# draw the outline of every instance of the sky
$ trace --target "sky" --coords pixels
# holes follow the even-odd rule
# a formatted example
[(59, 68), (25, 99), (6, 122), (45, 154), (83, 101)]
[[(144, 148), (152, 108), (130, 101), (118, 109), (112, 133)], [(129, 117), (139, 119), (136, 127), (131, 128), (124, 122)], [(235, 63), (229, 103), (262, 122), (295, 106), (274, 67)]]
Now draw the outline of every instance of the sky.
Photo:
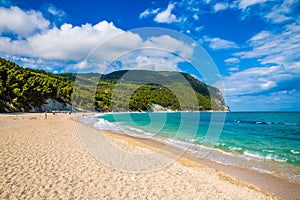
[[(223, 85), (222, 91), (226, 101), (232, 111), (300, 111), (300, 1), (294, 0), (238, 0), (226, 1), (204, 0), (184, 0), (180, 1), (166, 0), (113, 0), (107, 1), (71, 0), (0, 0), (0, 56), (15, 62), (22, 66), (46, 70), (54, 73), (75, 72), (79, 69), (91, 70), (100, 69), (107, 72), (116, 70), (129, 69), (133, 66), (141, 65), (146, 66), (153, 70), (166, 70), (183, 71), (193, 74), (193, 69), (188, 68), (188, 63), (195, 59), (195, 46), (200, 45), (215, 63)], [(165, 31), (151, 36), (147, 31), (133, 31), (131, 30), (145, 27), (165, 28), (179, 34), (169, 35)], [(93, 63), (93, 68), (85, 60), (98, 45), (102, 50), (98, 55), (97, 64)], [(147, 52), (137, 53), (139, 48), (148, 48)], [(123, 59), (116, 59), (120, 54)], [(160, 47), (162, 51), (155, 49), (156, 47)], [(185, 37), (190, 40), (180, 40)], [(132, 53), (122, 55), (128, 51)]]

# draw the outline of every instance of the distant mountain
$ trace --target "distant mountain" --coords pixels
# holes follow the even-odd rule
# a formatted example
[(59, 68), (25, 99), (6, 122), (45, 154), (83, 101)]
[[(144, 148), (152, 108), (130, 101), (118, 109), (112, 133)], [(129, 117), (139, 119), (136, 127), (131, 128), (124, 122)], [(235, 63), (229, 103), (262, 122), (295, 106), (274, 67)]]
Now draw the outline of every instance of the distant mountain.
[(217, 88), (209, 86), (199, 81), (190, 75), (185, 73), (171, 72), (163, 72), (139, 70), (134, 70), (130, 71), (126, 70), (118, 71), (103, 75), (95, 73), (77, 74), (72, 73), (54, 74), (41, 70), (25, 69), (10, 61), (0, 58), (0, 112), (13, 112), (44, 111), (51, 109), (67, 110), (74, 108), (80, 110), (117, 111), (155, 111), (157, 107), (160, 110), (216, 110), (227, 111), (228, 109), (221, 93)]

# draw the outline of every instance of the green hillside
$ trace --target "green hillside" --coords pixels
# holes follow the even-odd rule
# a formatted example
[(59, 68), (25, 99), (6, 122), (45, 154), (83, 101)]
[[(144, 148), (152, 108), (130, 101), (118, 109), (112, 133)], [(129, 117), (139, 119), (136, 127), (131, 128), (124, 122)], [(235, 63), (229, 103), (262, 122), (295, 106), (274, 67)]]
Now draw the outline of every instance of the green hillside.
[(73, 83), (62, 76), (44, 72), (45, 71), (39, 70), (25, 69), (12, 62), (8, 61), (4, 59), (0, 58), (0, 112), (11, 112), (30, 111), (36, 108), (40, 108), (45, 102), (45, 100), (51, 98), (63, 103), (71, 103), (71, 98)]
[(104, 75), (95, 73), (77, 74), (72, 73), (54, 74), (41, 70), (25, 69), (12, 62), (8, 61), (4, 59), (0, 59), (0, 112), (12, 112), (43, 111), (50, 108), (44, 106), (50, 99), (61, 104), (70, 104), (75, 108), (81, 110), (116, 111), (145, 111), (151, 109), (154, 105), (158, 105), (166, 109), (173, 110), (227, 110), (227, 107), (219, 90), (216, 88), (208, 86), (199, 81), (188, 74), (175, 72), (160, 72), (136, 70), (130, 71), (123, 70)]

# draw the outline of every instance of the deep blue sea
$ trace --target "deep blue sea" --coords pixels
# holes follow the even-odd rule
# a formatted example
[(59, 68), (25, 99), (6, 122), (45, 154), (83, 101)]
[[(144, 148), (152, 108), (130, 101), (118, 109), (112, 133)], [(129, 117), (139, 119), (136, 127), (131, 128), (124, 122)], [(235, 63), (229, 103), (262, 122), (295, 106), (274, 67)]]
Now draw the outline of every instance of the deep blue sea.
[(228, 113), (190, 112), (171, 112), (169, 113), (110, 113), (99, 115), (98, 120), (94, 125), (97, 128), (134, 136), (139, 137), (145, 137), (164, 141), (185, 149), (199, 157), (204, 157), (220, 163), (251, 168), (266, 173), (274, 173), (295, 180), (300, 181), (300, 112), (232, 112)]

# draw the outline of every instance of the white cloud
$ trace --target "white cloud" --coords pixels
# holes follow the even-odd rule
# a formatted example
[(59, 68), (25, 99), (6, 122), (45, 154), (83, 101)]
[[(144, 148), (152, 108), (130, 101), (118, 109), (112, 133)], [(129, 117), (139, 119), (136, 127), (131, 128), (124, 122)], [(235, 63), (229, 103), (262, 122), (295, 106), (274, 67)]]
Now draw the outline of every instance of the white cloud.
[[(127, 64), (133, 66), (137, 64), (142, 65), (156, 62), (155, 69), (162, 69), (162, 65), (167, 69), (177, 69), (177, 63), (180, 62), (176, 57), (183, 57), (188, 60), (192, 57), (194, 45), (187, 44), (168, 35), (164, 35), (142, 39), (139, 34), (121, 30), (110, 23), (103, 21), (95, 25), (87, 24), (79, 26), (74, 26), (71, 24), (64, 24), (59, 27), (54, 26), (51, 28), (47, 27), (39, 32), (31, 32), (31, 34), (23, 38), (13, 38), (1, 36), (4, 31), (0, 32), (0, 54), (6, 57), (24, 64), (29, 67), (38, 67), (50, 70), (57, 70), (59, 71), (77, 69), (90, 70), (105, 69), (110, 63), (120, 59), (120, 56), (129, 55), (135, 55), (128, 60), (122, 60), (123, 65), (120, 69)], [(13, 8), (22, 14), (27, 13), (17, 8)], [(82, 61), (89, 55), (89, 62), (82, 62)], [(12, 21), (11, 27), (15, 27), (15, 21)], [(28, 15), (37, 13), (35, 11), (31, 11)], [(148, 51), (144, 51), (138, 50), (144, 48)]]
[(213, 0), (204, 0), (205, 3), (208, 4)]
[(137, 49), (141, 48), (143, 44), (143, 41), (141, 37), (137, 34), (132, 33), (130, 32), (126, 32), (119, 29), (122, 32), (116, 33), (114, 37), (109, 35), (105, 35), (109, 37), (105, 39), (101, 39), (101, 41), (97, 47), (93, 50), (89, 56), (90, 57), (96, 57), (92, 59), (95, 59), (99, 61), (99, 62), (104, 61), (108, 61), (110, 62), (116, 60), (120, 56), (124, 54), (131, 53), (129, 52), (134, 51)]
[[(106, 41), (97, 48), (89, 55), (89, 59), (101, 61), (115, 62), (117, 61), (122, 63), (122, 67), (117, 69), (109, 69), (109, 70), (132, 69), (141, 69), (141, 67), (150, 66), (156, 70), (163, 67), (167, 69), (177, 69), (177, 62), (183, 62), (182, 57), (188, 60), (193, 54), (193, 47), (167, 35), (164, 35), (156, 37), (151, 37), (145, 40), (142, 40), (139, 35), (128, 32), (125, 32), (111, 39)], [(121, 67), (119, 66), (113, 66), (114, 67)], [(178, 54), (179, 56), (175, 55)]]
[(296, 3), (296, 1), (294, 0), (286, 0), (281, 4), (277, 5), (272, 8), (271, 12), (268, 13), (264, 16), (266, 19), (275, 23), (280, 23), (285, 22), (292, 19), (293, 18), (291, 14), (292, 10), (293, 10)]
[(239, 71), (239, 68), (237, 67), (230, 67), (232, 68), (228, 68), (228, 71), (232, 72), (235, 71)]
[(271, 12), (266, 15), (265, 14), (265, 18), (274, 22), (275, 23), (281, 23), (291, 19), (291, 17), (288, 17), (276, 11), (273, 11)]
[(229, 4), (227, 3), (218, 3), (214, 5), (214, 11), (217, 12), (222, 10), (226, 10), (229, 6)]
[(254, 36), (248, 41), (250, 46), (253, 50), (236, 53), (235, 55), (241, 58), (258, 58), (261, 64), (273, 64), (282, 65), (286, 67), (287, 69), (300, 70), (299, 60), (300, 50), (300, 27), (297, 23), (293, 23), (285, 26), (281, 32), (275, 34), (269, 31), (263, 31), (259, 33)]
[[(146, 58), (154, 64), (156, 60), (161, 67), (162, 65), (176, 67), (179, 61), (174, 58), (175, 53), (188, 60), (193, 54), (193, 46), (180, 41), (167, 35), (163, 35), (158, 37), (152, 37), (143, 41), (139, 35), (116, 28), (113, 24), (103, 21), (93, 26), (89, 24), (82, 25), (81, 27), (64, 24), (59, 28), (55, 27), (41, 34), (37, 34), (24, 40), (14, 40), (4, 37), (0, 37), (0, 44), (3, 48), (0, 49), (1, 54), (22, 57), (28, 57), (34, 60), (40, 59), (46, 62), (50, 62), (54, 61), (61, 62), (74, 62), (78, 64), (68, 66), (68, 69), (88, 69), (93, 65), (102, 69), (115, 60), (120, 59), (119, 57), (125, 54), (134, 55), (138, 58)], [(89, 58), (94, 63), (79, 63), (91, 52)], [(135, 60), (135, 56), (129, 60), (136, 63), (141, 63), (140, 60)], [(140, 54), (133, 54), (138, 51)], [(142, 51), (139, 49), (147, 49)], [(91, 51), (96, 46), (95, 50)]]
[(195, 30), (196, 32), (200, 32), (204, 27), (202, 26), (198, 26), (200, 27), (196, 27)]
[[(127, 69), (144, 69), (148, 70), (171, 71), (180, 71), (177, 65), (180, 62), (187, 61), (180, 56), (192, 56), (193, 52), (193, 48), (186, 44), (175, 39), (165, 35), (158, 37), (152, 37), (143, 42), (138, 36), (131, 33), (127, 33), (126, 32), (117, 36), (111, 40), (109, 40), (102, 44), (89, 55), (88, 60), (69, 67), (72, 69), (80, 69), (84, 71), (91, 71), (103, 73), (108, 73), (116, 70)], [(120, 42), (129, 41), (126, 46), (120, 46)], [(130, 34), (135, 38), (128, 39)], [(177, 57), (176, 53), (181, 55)]]
[(240, 10), (244, 11), (248, 8), (257, 4), (262, 4), (267, 2), (269, 0), (238, 0), (240, 1), (235, 0), (237, 1), (232, 1), (229, 3), (221, 2), (216, 3), (213, 7), (214, 11), (217, 12), (228, 9), (242, 9)]
[(260, 67), (252, 68), (237, 72), (232, 74), (228, 76), (223, 77), (224, 87), (225, 85), (225, 90), (228, 96), (245, 95), (260, 93), (271, 89), (275, 89), (278, 85), (278, 83), (288, 81), (294, 76), (291, 74), (287, 73), (284, 67), (276, 66), (272, 66), (270, 67)]
[(145, 70), (164, 71), (182, 71), (178, 68), (177, 63), (185, 61), (184, 60), (177, 56), (176, 56), (162, 52), (165, 56), (156, 56), (155, 54), (159, 53), (157, 51), (153, 52), (149, 51), (144, 51), (144, 52), (139, 54), (139, 55), (132, 54), (122, 58), (124, 67), (123, 69), (127, 69), (132, 70), (132, 69), (137, 70), (141, 69)]
[(225, 60), (225, 63), (230, 64), (236, 64), (240, 62), (241, 61), (237, 58), (229, 58)]
[(226, 40), (219, 38), (212, 38), (205, 36), (204, 37), (204, 41), (209, 43), (209, 47), (215, 50), (224, 49), (239, 48), (237, 44), (235, 42)]
[(84, 60), (82, 61), (74, 64), (74, 65), (68, 67), (70, 68), (84, 70), (89, 68), (89, 64), (87, 60)]
[[(238, 1), (235, 1), (229, 5), (230, 8), (234, 8), (241, 9), (245, 15), (246, 16), (249, 14), (254, 15), (261, 17), (268, 22), (273, 23), (285, 23), (289, 21), (296, 21), (300, 18), (299, 17), (297, 9), (299, 9), (299, 1), (295, 0), (283, 0), (279, 1), (265, 0), (240, 0), (238, 4), (234, 4)], [(247, 8), (248, 8), (255, 5), (259, 5), (258, 12), (254, 13), (254, 12), (249, 13)]]
[(70, 24), (63, 24), (60, 28), (54, 27), (42, 33), (36, 34), (29, 37), (25, 40), (12, 40), (4, 37), (0, 38), (0, 43), (2, 47), (0, 51), (4, 53), (8, 53), (12, 55), (16, 55), (25, 56), (50, 60), (62, 60), (66, 61), (71, 60), (75, 61), (84, 59), (92, 48), (98, 44), (115, 35), (123, 32), (122, 30), (118, 29), (111, 23), (104, 21), (93, 26), (89, 24), (82, 25), (81, 27), (77, 26), (74, 27)]
[(141, 19), (147, 17), (151, 15), (157, 14), (159, 10), (159, 8), (155, 9), (149, 9), (149, 8), (144, 11), (145, 12), (140, 13), (139, 19), (140, 18)]
[(174, 4), (170, 3), (169, 2), (167, 9), (159, 13), (155, 16), (154, 21), (158, 22), (159, 23), (170, 23), (177, 22), (179, 21), (173, 13), (172, 15), (172, 9), (174, 8)]
[(7, 8), (0, 7), (0, 31), (1, 33), (6, 32), (12, 33), (22, 37), (28, 36), (32, 34), (37, 31), (42, 31), (47, 29), (50, 24), (50, 22), (44, 18), (40, 12), (35, 11), (31, 10), (32, 11), (26, 11), (26, 12), (17, 7), (13, 7)]
[(65, 12), (52, 4), (49, 4), (47, 7), (47, 11), (51, 14), (60, 18), (65, 16), (66, 14)]
[(300, 108), (300, 93), (294, 90), (285, 90), (281, 91), (267, 94), (255, 95), (249, 95), (234, 97), (235, 96), (230, 96), (226, 99), (228, 104), (233, 111), (287, 111), (291, 110), (289, 111), (299, 110)]
[(199, 16), (196, 14), (194, 14), (193, 17), (196, 21), (197, 20), (199, 19)]
[[(299, 108), (300, 98), (299, 83), (300, 85), (300, 70), (296, 71), (283, 65), (276, 66), (255, 67), (240, 71), (236, 68), (229, 69), (231, 75), (222, 77), (228, 104), (232, 110), (258, 110), (262, 109), (266, 110), (270, 109), (275, 110), (285, 110)], [(300, 66), (300, 62), (298, 62), (298, 70)]]
[(255, 5), (256, 4), (261, 4), (266, 2), (269, 0), (240, 0), (239, 3), (239, 5), (238, 5), (240, 9), (244, 10), (251, 6)]
[[(203, 6), (206, 10), (210, 5), (208, 5), (209, 1), (206, 2), (202, 0), (184, 0), (180, 1), (169, 1), (167, 8), (159, 8), (154, 10), (159, 12), (154, 16), (154, 21), (158, 23), (166, 23), (170, 24), (173, 23), (173, 25), (177, 26), (181, 32), (186, 32), (186, 30), (194, 30), (196, 26), (195, 24), (196, 22), (198, 27), (199, 25), (198, 21), (204, 13), (203, 10), (204, 12)], [(152, 15), (153, 8), (149, 8), (144, 11), (144, 12), (140, 14), (140, 18), (146, 17), (147, 16)]]
[(278, 85), (277, 84), (275, 81), (271, 81), (271, 80), (264, 83), (261, 83), (260, 87), (262, 88), (260, 89), (266, 90), (270, 89)]
[(173, 51), (173, 53), (175, 53), (187, 59), (191, 58), (193, 54), (193, 47), (183, 42), (173, 38), (167, 35), (162, 35), (164, 36), (156, 37), (152, 37), (148, 39), (145, 43), (145, 46), (148, 47), (153, 47), (158, 48), (158, 47), (163, 50), (164, 49), (168, 50), (172, 49)]

